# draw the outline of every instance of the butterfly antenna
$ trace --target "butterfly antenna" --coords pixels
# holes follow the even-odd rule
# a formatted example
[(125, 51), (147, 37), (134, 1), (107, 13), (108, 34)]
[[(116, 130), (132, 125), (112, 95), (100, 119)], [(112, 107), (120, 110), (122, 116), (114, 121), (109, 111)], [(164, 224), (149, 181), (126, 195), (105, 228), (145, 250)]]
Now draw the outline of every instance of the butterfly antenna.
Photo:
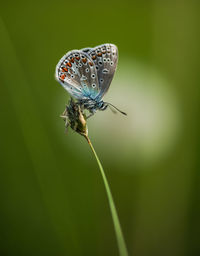
[[(106, 103), (110, 106), (111, 106), (117, 110), (119, 112), (124, 115), (126, 115), (128, 114), (120, 110), (115, 106), (110, 103), (106, 102), (104, 103)], [(112, 112), (116, 113), (115, 110), (114, 112), (112, 108), (111, 107)]]
[(109, 105), (108, 105), (110, 109), (112, 112), (112, 113), (116, 114), (118, 112), (116, 110)]

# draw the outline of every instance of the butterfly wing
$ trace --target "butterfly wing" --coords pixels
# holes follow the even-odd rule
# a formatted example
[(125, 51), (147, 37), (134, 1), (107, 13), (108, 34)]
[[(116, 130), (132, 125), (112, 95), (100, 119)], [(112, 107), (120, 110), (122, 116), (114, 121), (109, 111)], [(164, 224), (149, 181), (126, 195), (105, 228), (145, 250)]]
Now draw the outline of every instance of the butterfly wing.
[(93, 48), (88, 47), (87, 48), (83, 48), (80, 50), (84, 52), (87, 53)]
[(87, 48), (86, 49), (87, 53), (92, 59), (96, 67), (98, 78), (100, 91), (97, 97), (100, 100), (108, 90), (114, 75), (117, 66), (118, 58), (118, 51), (117, 47), (113, 44), (104, 44), (91, 49)]
[(68, 91), (70, 95), (78, 99), (96, 98), (100, 91), (99, 89), (98, 78), (96, 70), (94, 63), (91, 58), (88, 54), (80, 50), (73, 50), (64, 55), (59, 62), (56, 67), (56, 71), (55, 76), (57, 81)]

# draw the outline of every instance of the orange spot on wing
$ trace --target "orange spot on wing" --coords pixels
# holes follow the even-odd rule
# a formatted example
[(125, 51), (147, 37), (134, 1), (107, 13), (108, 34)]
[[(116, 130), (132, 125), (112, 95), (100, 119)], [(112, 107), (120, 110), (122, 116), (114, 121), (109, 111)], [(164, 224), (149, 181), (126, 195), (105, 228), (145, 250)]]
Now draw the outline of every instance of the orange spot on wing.
[(93, 63), (91, 62), (88, 63), (90, 64), (88, 65), (93, 66)]
[(100, 58), (102, 55), (101, 51), (100, 53), (97, 54)]
[(94, 56), (93, 54), (92, 59), (95, 60), (96, 58), (95, 54)]
[(61, 80), (64, 80), (66, 76), (67, 75), (63, 74), (60, 76)]
[(87, 61), (87, 59), (85, 58), (81, 60), (84, 62), (82, 63), (86, 63)]
[(72, 64), (69, 62), (66, 64), (70, 67), (72, 67)]
[(68, 72), (68, 69), (66, 68), (62, 68), (63, 73), (64, 72)]
[(80, 57), (76, 57), (77, 60), (80, 60)]
[(74, 63), (74, 58), (72, 56), (72, 60), (71, 58), (70, 62)]

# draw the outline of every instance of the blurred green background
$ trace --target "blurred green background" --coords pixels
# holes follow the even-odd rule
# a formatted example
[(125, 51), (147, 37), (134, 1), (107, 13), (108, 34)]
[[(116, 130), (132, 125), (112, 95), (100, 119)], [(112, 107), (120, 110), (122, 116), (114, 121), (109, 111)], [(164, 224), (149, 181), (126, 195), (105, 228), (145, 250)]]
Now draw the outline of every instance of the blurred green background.
[(117, 45), (119, 50), (119, 59), (118, 68), (110, 89), (105, 98), (128, 113), (127, 117), (115, 115), (109, 110), (97, 113), (88, 123), (90, 137), (103, 164), (111, 187), (118, 211), (129, 253), (134, 256), (167, 256), (200, 255), (199, 160), (199, 44), (199, 1), (161, 1), (157, 0), (141, 1), (92, 1), (22, 1), (1, 1), (0, 15), (0, 73), (0, 95), (1, 99), (0, 136), (0, 256), (30, 255), (69, 256), (118, 255), (117, 246), (112, 221), (104, 188), (97, 164), (86, 142), (82, 137), (70, 131), (66, 136), (63, 122), (59, 116), (63, 111), (69, 97), (67, 93), (54, 79), (55, 66), (59, 60), (67, 51), (109, 42)]

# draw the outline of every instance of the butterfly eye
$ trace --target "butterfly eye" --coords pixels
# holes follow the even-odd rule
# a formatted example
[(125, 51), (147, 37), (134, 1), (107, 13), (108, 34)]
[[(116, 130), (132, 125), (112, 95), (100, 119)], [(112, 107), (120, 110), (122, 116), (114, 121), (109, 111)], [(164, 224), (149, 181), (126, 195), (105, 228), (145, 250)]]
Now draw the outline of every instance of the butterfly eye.
[(91, 77), (94, 78), (95, 78), (95, 74), (92, 74)]
[(92, 87), (95, 88), (96, 86), (96, 84), (92, 84)]
[(87, 68), (85, 70), (87, 74), (89, 71), (89, 69)]
[(96, 67), (97, 71), (99, 68), (97, 65)]
[(105, 59), (104, 57), (103, 62), (106, 62), (106, 58)]
[(83, 55), (80, 57), (83, 59), (86, 57)]
[(101, 67), (102, 63), (102, 62), (100, 61), (98, 62)]
[(80, 67), (82, 67), (82, 64), (80, 63), (77, 65)]
[(75, 75), (71, 74), (71, 78), (74, 78), (74, 76)]
[(110, 58), (107, 58), (107, 62), (110, 62)]
[(114, 63), (113, 62), (112, 60), (110, 63), (110, 64), (112, 67)]
[(104, 80), (102, 79), (100, 79), (100, 83), (103, 83)]

